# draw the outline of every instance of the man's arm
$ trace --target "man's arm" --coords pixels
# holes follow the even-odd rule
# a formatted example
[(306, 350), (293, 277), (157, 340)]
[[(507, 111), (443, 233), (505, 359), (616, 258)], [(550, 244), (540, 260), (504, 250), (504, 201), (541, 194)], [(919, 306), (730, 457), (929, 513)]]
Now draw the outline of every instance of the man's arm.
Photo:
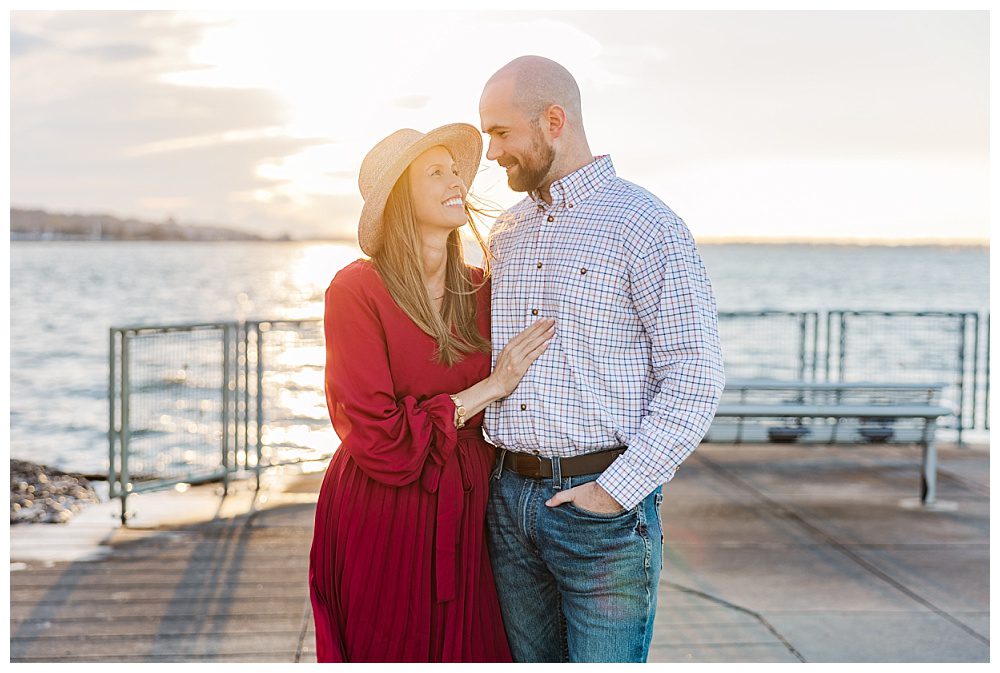
[(634, 306), (651, 342), (651, 366), (658, 388), (638, 431), (630, 440), (628, 449), (595, 482), (625, 509), (633, 507), (650, 493), (673, 477), (678, 467), (698, 445), (711, 424), (725, 383), (719, 338), (717, 310), (710, 282), (693, 240), (685, 224), (674, 216), (663, 223), (656, 237), (632, 267), (630, 289)]

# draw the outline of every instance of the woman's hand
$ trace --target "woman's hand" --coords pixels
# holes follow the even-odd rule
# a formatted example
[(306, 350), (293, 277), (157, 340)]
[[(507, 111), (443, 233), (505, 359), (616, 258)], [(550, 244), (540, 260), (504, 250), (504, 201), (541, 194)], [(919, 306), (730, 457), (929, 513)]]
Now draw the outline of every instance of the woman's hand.
[(500, 397), (506, 397), (513, 392), (532, 363), (544, 352), (555, 333), (555, 319), (545, 318), (535, 322), (511, 339), (500, 353), (493, 371), (489, 377), (501, 394)]

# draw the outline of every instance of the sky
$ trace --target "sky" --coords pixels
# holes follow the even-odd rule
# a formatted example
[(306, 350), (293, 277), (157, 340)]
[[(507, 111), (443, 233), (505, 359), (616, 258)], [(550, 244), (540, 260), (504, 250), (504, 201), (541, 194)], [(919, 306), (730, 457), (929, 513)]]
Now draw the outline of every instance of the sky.
[[(478, 125), (478, 103), (483, 84), (496, 69), (521, 54), (540, 54), (566, 65), (581, 86), (586, 133), (595, 154), (610, 154), (619, 175), (652, 191), (684, 219), (698, 241), (985, 242), (989, 236), (989, 20), (987, 12), (816, 11), (512, 12), (200, 12), (18, 11), (10, 14), (11, 76), (11, 206), (237, 227), (267, 236), (302, 238), (354, 237), (362, 202), (355, 181), (364, 154), (380, 139), (402, 126), (423, 131), (458, 120)], [(508, 190), (503, 170), (485, 158), (472, 190), (505, 208), (523, 197)]]

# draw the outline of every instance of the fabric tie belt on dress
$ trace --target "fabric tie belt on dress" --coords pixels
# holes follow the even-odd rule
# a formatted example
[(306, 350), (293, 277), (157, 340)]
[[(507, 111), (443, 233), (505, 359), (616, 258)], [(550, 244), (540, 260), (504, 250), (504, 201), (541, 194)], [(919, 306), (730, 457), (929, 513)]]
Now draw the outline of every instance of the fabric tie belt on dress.
[(441, 603), (453, 600), (456, 594), (457, 560), (457, 549), (465, 491), (471, 490), (473, 485), (469, 470), (462, 464), (466, 458), (463, 440), (483, 438), (482, 427), (466, 427), (456, 430), (457, 445), (452, 456), (438, 470), (425, 468), (423, 483), (425, 490), (437, 493), (437, 504), (434, 551), (435, 577), (435, 601)]

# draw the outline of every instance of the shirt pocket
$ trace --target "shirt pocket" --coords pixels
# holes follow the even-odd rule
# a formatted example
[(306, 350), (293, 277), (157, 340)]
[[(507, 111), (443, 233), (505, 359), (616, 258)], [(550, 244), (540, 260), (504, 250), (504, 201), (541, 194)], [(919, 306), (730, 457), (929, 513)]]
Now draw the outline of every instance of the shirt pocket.
[(566, 255), (551, 262), (546, 279), (548, 290), (548, 302), (555, 309), (553, 313), (567, 327), (599, 337), (629, 321), (629, 298), (627, 288), (627, 274), (622, 264), (595, 250)]
[(629, 294), (627, 269), (624, 264), (598, 251), (579, 251), (552, 262), (547, 286), (561, 348), (574, 372), (574, 379), (602, 405), (609, 405), (607, 409), (618, 408), (628, 402), (630, 393), (644, 380), (648, 365), (647, 340)]

